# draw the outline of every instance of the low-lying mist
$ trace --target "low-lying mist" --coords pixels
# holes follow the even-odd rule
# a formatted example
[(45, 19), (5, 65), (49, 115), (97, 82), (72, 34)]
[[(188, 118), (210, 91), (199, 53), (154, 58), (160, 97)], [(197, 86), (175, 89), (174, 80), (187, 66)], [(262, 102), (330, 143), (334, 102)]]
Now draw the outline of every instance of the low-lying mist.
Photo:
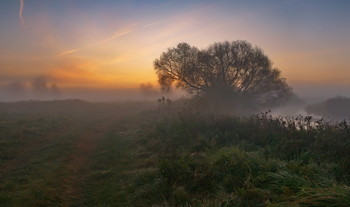
[(184, 95), (184, 93), (178, 90), (174, 90), (164, 93), (157, 87), (150, 83), (141, 83), (138, 88), (115, 89), (93, 88), (88, 88), (76, 87), (72, 88), (62, 87), (53, 80), (45, 76), (39, 76), (28, 82), (14, 81), (0, 85), (0, 102), (11, 102), (31, 100), (53, 100), (80, 99), (95, 102), (105, 102), (128, 101), (155, 101), (159, 98), (165, 96), (170, 99), (174, 100)]
[(338, 92), (347, 95), (345, 91), (341, 91), (330, 88), (323, 93), (315, 88), (309, 87), (304, 89), (297, 87), (297, 93), (286, 103), (278, 107), (269, 107), (258, 110), (252, 110), (247, 106), (250, 104), (239, 104), (235, 103), (234, 106), (225, 106), (215, 103), (207, 102), (203, 99), (186, 96), (185, 92), (178, 90), (173, 90), (169, 92), (162, 92), (159, 88), (150, 83), (141, 83), (138, 88), (126, 89), (109, 89), (87, 88), (62, 88), (56, 83), (49, 78), (44, 76), (39, 76), (28, 82), (13, 81), (6, 84), (0, 85), (0, 102), (13, 102), (31, 100), (47, 101), (53, 100), (79, 99), (94, 102), (114, 102), (137, 101), (145, 101), (152, 102), (156, 105), (160, 105), (159, 100), (164, 97), (172, 102), (176, 102), (182, 107), (185, 105), (190, 112), (207, 113), (212, 113), (232, 115), (244, 115), (263, 112), (270, 111), (273, 116), (287, 116), (310, 115), (315, 118), (319, 118), (323, 117), (329, 119), (338, 120), (350, 118), (350, 99), (343, 96), (337, 96)]

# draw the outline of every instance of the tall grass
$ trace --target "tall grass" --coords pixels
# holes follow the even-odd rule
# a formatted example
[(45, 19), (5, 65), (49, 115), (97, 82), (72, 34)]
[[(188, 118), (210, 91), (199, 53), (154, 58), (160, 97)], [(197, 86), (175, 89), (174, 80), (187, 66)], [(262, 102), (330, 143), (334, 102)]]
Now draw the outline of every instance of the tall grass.
[(135, 195), (139, 200), (145, 199), (148, 205), (154, 204), (166, 206), (309, 206), (330, 206), (333, 202), (335, 206), (348, 206), (348, 202), (350, 145), (350, 135), (349, 124), (345, 121), (334, 123), (327, 122), (323, 119), (315, 121), (310, 117), (273, 117), (268, 112), (248, 117), (187, 115), (182, 114), (162, 117), (153, 122), (142, 130), (143, 136), (140, 141), (145, 150), (158, 157), (154, 165), (155, 170), (146, 174), (140, 174), (136, 180), (144, 182), (135, 182), (133, 188), (138, 189)]

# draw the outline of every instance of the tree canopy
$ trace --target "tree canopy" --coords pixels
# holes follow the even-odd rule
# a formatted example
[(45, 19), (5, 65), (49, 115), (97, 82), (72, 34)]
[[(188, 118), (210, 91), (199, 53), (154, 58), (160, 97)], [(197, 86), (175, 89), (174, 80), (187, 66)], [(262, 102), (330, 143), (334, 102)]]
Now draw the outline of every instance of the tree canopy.
[(214, 43), (207, 48), (201, 50), (186, 43), (180, 43), (175, 47), (169, 49), (161, 54), (160, 58), (154, 61), (154, 67), (158, 76), (158, 80), (163, 90), (168, 90), (173, 86), (184, 89), (191, 94), (203, 97), (207, 97), (215, 101), (238, 101), (250, 104), (255, 107), (270, 106), (274, 106), (279, 104), (288, 99), (292, 93), (290, 88), (280, 74), (280, 70), (273, 67), (271, 62), (261, 49), (245, 41), (237, 41), (229, 42)]

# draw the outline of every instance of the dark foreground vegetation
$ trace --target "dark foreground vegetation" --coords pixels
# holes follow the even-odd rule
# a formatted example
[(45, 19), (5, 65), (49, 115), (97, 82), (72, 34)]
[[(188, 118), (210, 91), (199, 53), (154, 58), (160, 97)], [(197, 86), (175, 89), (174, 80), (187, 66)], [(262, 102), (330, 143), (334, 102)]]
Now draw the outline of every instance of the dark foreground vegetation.
[(191, 112), (182, 107), (169, 106), (158, 109), (156, 105), (144, 103), (96, 104), (79, 101), (65, 101), (63, 102), (31, 102), (3, 104), (0, 110), (0, 206), (345, 206), (350, 206), (350, 127), (348, 122), (329, 123), (323, 120), (312, 121), (311, 117), (273, 117), (266, 113), (245, 117), (217, 116)]

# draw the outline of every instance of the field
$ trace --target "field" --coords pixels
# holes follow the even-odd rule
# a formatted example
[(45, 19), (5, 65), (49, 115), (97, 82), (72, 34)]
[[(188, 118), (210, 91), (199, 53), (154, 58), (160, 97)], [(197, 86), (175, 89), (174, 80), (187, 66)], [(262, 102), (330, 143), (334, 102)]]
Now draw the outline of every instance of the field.
[(130, 158), (130, 147), (131, 139), (135, 134), (133, 123), (129, 123), (130, 119), (149, 106), (145, 104), (132, 103), (118, 104), (93, 104), (77, 100), (71, 101), (43, 102), (29, 102), (1, 104), (0, 129), (0, 206), (83, 206), (87, 205), (94, 206), (106, 206), (122, 202), (124, 198), (122, 189), (128, 184), (124, 177), (132, 162)]
[(92, 103), (79, 100), (68, 100), (64, 101), (35, 101), (0, 104), (0, 206), (350, 206), (350, 127), (347, 122), (329, 123), (323, 120), (312, 122), (310, 117), (273, 117), (266, 113), (245, 117), (219, 116), (195, 112), (187, 108), (174, 105), (160, 108), (155, 103), (141, 102), (109, 103)]

